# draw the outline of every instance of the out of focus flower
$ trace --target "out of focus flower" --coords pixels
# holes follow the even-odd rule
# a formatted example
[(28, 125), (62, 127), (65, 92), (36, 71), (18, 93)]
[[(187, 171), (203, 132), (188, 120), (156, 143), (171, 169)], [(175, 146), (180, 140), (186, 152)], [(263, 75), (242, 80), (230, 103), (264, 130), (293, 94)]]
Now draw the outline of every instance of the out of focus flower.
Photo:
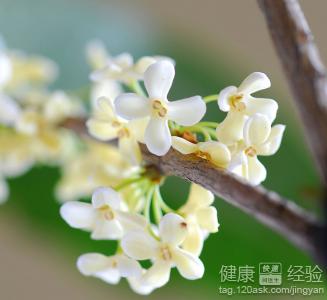
[(128, 230), (141, 229), (145, 228), (146, 222), (144, 218), (140, 215), (127, 212), (127, 208), (119, 194), (112, 189), (108, 188), (97, 188), (92, 195), (92, 204), (74, 201), (67, 202), (61, 207), (60, 212), (64, 220), (72, 227), (81, 229), (92, 232), (91, 237), (93, 239), (120, 239)]
[(5, 44), (1, 36), (0, 37), (0, 89), (4, 86), (10, 81), (12, 74), (12, 65), (6, 49)]
[(224, 121), (219, 124), (217, 128), (217, 134), (218, 140), (228, 145), (230, 145), (242, 139), (243, 127), (247, 116), (251, 116), (256, 113), (260, 113), (266, 116), (272, 124), (275, 119), (278, 107), (277, 102), (271, 99), (261, 98), (255, 98), (251, 96), (251, 94), (264, 89), (269, 88), (271, 84), (269, 78), (264, 73), (254, 72), (245, 79), (238, 88), (234, 86), (227, 87), (221, 91), (218, 97), (218, 105), (221, 110), (228, 113)]
[(197, 256), (201, 253), (203, 245), (204, 240), (209, 233), (214, 233), (218, 231), (219, 224), (217, 217), (217, 210), (212, 204), (214, 200), (214, 195), (209, 191), (196, 184), (192, 184), (188, 198), (186, 204), (181, 207), (179, 211), (184, 217), (186, 221), (188, 230), (187, 235), (185, 239), (182, 244), (182, 248)]
[(9, 190), (8, 185), (4, 178), (3, 179), (1, 175), (0, 177), (0, 204), (3, 204), (8, 198), (9, 194)]
[(147, 119), (143, 119), (129, 122), (116, 116), (113, 110), (110, 100), (106, 98), (100, 98), (98, 101), (98, 105), (94, 113), (92, 118), (88, 120), (87, 125), (90, 134), (101, 141), (109, 141), (118, 138), (119, 151), (128, 158), (132, 164), (139, 164), (141, 161), (141, 153), (139, 148), (138, 141), (143, 141), (144, 132), (148, 121)]
[(171, 268), (176, 266), (180, 274), (184, 277), (191, 280), (202, 278), (204, 271), (204, 266), (200, 259), (196, 256), (185, 250), (180, 247), (187, 235), (187, 223), (183, 218), (176, 214), (168, 213), (161, 220), (159, 226), (159, 233), (160, 241), (156, 240), (143, 230), (130, 232), (125, 235), (122, 240), (121, 245), (126, 255), (137, 260), (146, 260), (151, 259), (154, 263), (145, 273), (142, 277), (142, 282), (147, 286), (160, 287), (166, 284), (170, 277)]
[(206, 110), (206, 105), (200, 96), (196, 96), (177, 101), (171, 102), (167, 101), (167, 96), (173, 81), (175, 73), (174, 67), (172, 63), (166, 60), (162, 60), (151, 65), (146, 71), (144, 75), (144, 83), (149, 97), (145, 97), (131, 93), (121, 94), (114, 102), (116, 111), (119, 116), (128, 120), (141, 119), (141, 118), (150, 117), (150, 120), (145, 131), (145, 135), (144, 140), (150, 152), (160, 156), (166, 154), (171, 146), (171, 136), (168, 124), (168, 120), (175, 121), (178, 125), (190, 126), (200, 121), (204, 115)]
[(19, 118), (21, 114), (21, 110), (19, 106), (13, 99), (6, 95), (0, 93), (0, 124), (8, 126), (12, 126), (16, 123)]
[(231, 155), (229, 150), (227, 146), (220, 142), (215, 141), (199, 142), (195, 144), (187, 140), (173, 135), (172, 140), (172, 147), (183, 154), (194, 154), (197, 156), (207, 160), (211, 162), (218, 167), (227, 167), (231, 159)]

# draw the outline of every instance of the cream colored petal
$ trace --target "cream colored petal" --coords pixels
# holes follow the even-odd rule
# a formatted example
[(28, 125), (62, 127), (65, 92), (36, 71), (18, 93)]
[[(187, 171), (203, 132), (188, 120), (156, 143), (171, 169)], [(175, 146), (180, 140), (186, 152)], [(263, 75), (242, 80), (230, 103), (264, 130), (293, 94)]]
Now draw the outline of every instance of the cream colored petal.
[(7, 55), (3, 50), (4, 49), (0, 49), (0, 71), (1, 69), (0, 76), (0, 86), (2, 86), (6, 84), (11, 79), (12, 75), (13, 67), (12, 69), (12, 64), (9, 57)]
[[(9, 126), (14, 125), (15, 123), (19, 118), (21, 114), (21, 110), (18, 104), (12, 99), (5, 95), (0, 95), (0, 124), (3, 124)], [(0, 74), (2, 70), (0, 68)]]
[(86, 50), (86, 54), (88, 62), (92, 68), (93, 69), (98, 69), (103, 68), (106, 64), (109, 55), (103, 42), (100, 40), (95, 39), (87, 43)]
[(199, 185), (192, 183), (191, 186), (189, 196), (187, 202), (198, 208), (202, 207), (206, 207), (212, 204), (214, 200), (214, 195), (208, 190), (204, 188)]
[(239, 141), (243, 138), (243, 128), (246, 118), (244, 114), (245, 113), (239, 112), (230, 111), (227, 115), (225, 119), (217, 126), (216, 132), (218, 141), (219, 141), (227, 145), (231, 145)]
[(3, 204), (8, 199), (9, 193), (9, 188), (7, 183), (4, 179), (0, 177), (0, 204)]
[(217, 212), (216, 208), (212, 206), (208, 207), (207, 207), (199, 209), (196, 213), (196, 217), (199, 225), (202, 229), (207, 231), (211, 233), (217, 232), (219, 227)]
[(127, 120), (137, 119), (139, 118), (143, 118), (150, 115), (150, 103), (148, 99), (133, 93), (124, 93), (117, 97), (114, 102), (115, 111), (117, 115)]
[(128, 136), (130, 137), (124, 137), (120, 138), (118, 142), (118, 146), (119, 150), (124, 157), (129, 160), (129, 162), (133, 165), (138, 165), (140, 164), (142, 160), (142, 156), (139, 145), (135, 138), (132, 136)]
[(269, 120), (271, 123), (275, 120), (278, 108), (278, 105), (276, 101), (271, 99), (259, 98), (249, 97), (249, 98), (245, 100), (246, 105), (246, 109), (245, 113), (249, 116), (251, 116), (257, 113), (265, 115)]
[(119, 209), (121, 204), (122, 200), (119, 194), (114, 190), (110, 188), (103, 187), (99, 187), (93, 192), (92, 197), (92, 204), (94, 208), (100, 208), (106, 205), (110, 206), (113, 209)]
[(239, 92), (248, 95), (258, 91), (266, 89), (270, 87), (271, 85), (270, 79), (267, 76), (267, 75), (261, 72), (254, 72), (244, 79), (244, 80), (240, 85), (238, 89)]
[(214, 141), (209, 141), (207, 142), (202, 142), (197, 145), (199, 145), (199, 149), (201, 152), (205, 152), (209, 154), (210, 156), (210, 161), (214, 164), (219, 167), (226, 167), (230, 161), (231, 159), (231, 155), (229, 150), (227, 146), (224, 144), (220, 142)]
[(191, 254), (184, 250), (180, 249), (175, 249), (172, 254), (173, 258), (174, 261), (179, 272), (184, 278), (191, 280), (199, 279), (203, 277), (204, 271), (204, 266), (202, 262), (199, 258), (194, 255)]
[(170, 89), (175, 75), (175, 71), (174, 66), (170, 61), (166, 60), (162, 60), (153, 64), (148, 67), (144, 74), (144, 83), (147, 91), (150, 98), (162, 100), (167, 98), (168, 93)]
[(196, 256), (199, 256), (202, 250), (204, 241), (204, 236), (201, 230), (198, 225), (194, 222), (188, 222), (188, 233), (186, 237), (181, 246), (186, 251), (191, 253)]
[(202, 119), (205, 114), (206, 110), (206, 104), (200, 96), (196, 96), (168, 103), (168, 119), (175, 121), (177, 124), (185, 126), (191, 126), (197, 123)]
[(257, 158), (258, 157), (248, 157), (248, 181), (253, 185), (258, 185), (266, 179), (266, 174), (267, 176), (266, 170), (264, 166)]
[(134, 68), (136, 72), (143, 75), (149, 66), (156, 62), (156, 59), (152, 57), (148, 56), (143, 56), (145, 57), (141, 57), (135, 64)]
[(270, 155), (274, 155), (278, 150), (280, 146), (285, 129), (285, 125), (284, 125), (279, 124), (272, 127), (270, 135), (268, 138), (266, 142), (258, 147), (258, 155), (265, 155), (269, 156)]
[(116, 257), (117, 263), (117, 267), (121, 276), (124, 277), (137, 277), (141, 276), (142, 273), (142, 269), (140, 265), (137, 261), (127, 257), (128, 256), (122, 255), (117, 255)]
[(176, 150), (183, 154), (190, 154), (196, 152), (198, 149), (198, 145), (190, 142), (185, 139), (181, 138), (182, 137), (173, 136), (172, 139), (172, 147)]
[(169, 213), (165, 215), (164, 215), (161, 220), (159, 226), (159, 231), (162, 242), (163, 241), (170, 244), (175, 245), (180, 245), (183, 241), (185, 238), (187, 234), (187, 224), (185, 220), (185, 219), (178, 215), (173, 213)]
[(145, 284), (142, 276), (140, 277), (131, 277), (127, 278), (127, 280), (132, 290), (136, 293), (142, 295), (149, 295), (155, 288), (155, 287)]
[(151, 118), (147, 117), (146, 118), (131, 120), (127, 125), (132, 134), (138, 142), (144, 143), (144, 139), (146, 127), (147, 127), (150, 119)]
[(155, 240), (148, 234), (143, 231), (131, 231), (124, 236), (121, 242), (121, 246), (125, 254), (134, 259), (139, 260), (144, 260), (153, 258), (156, 255), (157, 241)]
[(170, 131), (168, 125), (168, 121), (162, 118), (151, 118), (145, 132), (145, 136), (144, 140), (146, 144), (149, 151), (154, 154), (160, 156), (165, 155), (169, 150), (171, 146), (171, 136)]
[(108, 141), (117, 138), (117, 128), (112, 126), (109, 122), (105, 121), (100, 121), (96, 119), (91, 119), (87, 121), (86, 125), (89, 133), (94, 137), (102, 141)]
[(73, 201), (65, 203), (61, 206), (60, 210), (60, 214), (61, 216), (71, 227), (76, 228), (87, 230), (91, 230), (93, 227), (95, 223), (96, 219), (96, 214), (94, 210), (90, 204), (81, 202)]
[(122, 238), (124, 231), (122, 226), (119, 221), (115, 219), (109, 221), (102, 219), (98, 219), (96, 223), (93, 231), (91, 235), (91, 238), (95, 240), (114, 240)]
[(259, 145), (265, 142), (269, 136), (271, 131), (271, 124), (267, 117), (263, 115), (259, 114), (255, 114), (247, 120), (244, 126), (243, 135), (244, 133), (244, 141), (247, 146), (254, 146)]
[(133, 59), (132, 54), (124, 52), (126, 53), (122, 53), (116, 56), (114, 59), (115, 64), (119, 65), (122, 69), (130, 68), (133, 64)]
[(219, 107), (221, 111), (228, 112), (230, 109), (229, 97), (236, 93), (237, 93), (237, 88), (234, 86), (229, 86), (220, 91), (217, 101)]
[(147, 223), (146, 219), (141, 215), (139, 214), (126, 212), (120, 211), (116, 211), (117, 217), (118, 221), (119, 220), (123, 227), (125, 232), (133, 230), (137, 230), (137, 229), (141, 230), (145, 230)]
[(170, 263), (162, 260), (158, 260), (154, 262), (154, 263), (146, 272), (143, 276), (143, 281), (145, 285), (152, 286), (156, 288), (162, 287), (163, 286), (169, 281), (170, 275), (171, 267)]

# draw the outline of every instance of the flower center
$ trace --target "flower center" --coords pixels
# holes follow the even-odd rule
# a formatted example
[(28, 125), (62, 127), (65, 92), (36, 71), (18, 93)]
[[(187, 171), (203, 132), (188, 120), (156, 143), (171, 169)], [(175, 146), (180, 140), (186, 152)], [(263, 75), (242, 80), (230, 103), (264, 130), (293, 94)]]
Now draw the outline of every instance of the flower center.
[(99, 209), (99, 210), (102, 214), (104, 218), (108, 221), (114, 220), (115, 216), (114, 212), (110, 206), (106, 205), (105, 205), (100, 208)]
[(118, 130), (117, 134), (118, 138), (122, 138), (131, 136), (130, 135), (130, 132), (129, 131), (126, 127), (122, 127), (122, 128)]
[(167, 112), (167, 108), (162, 102), (162, 101), (156, 99), (152, 101), (152, 113), (157, 116), (162, 118), (166, 116), (168, 111)]
[(251, 146), (247, 148), (244, 150), (244, 151), (247, 156), (252, 157), (256, 156), (257, 154), (257, 152), (255, 148)]
[(160, 256), (163, 260), (168, 261), (172, 259), (172, 255), (170, 250), (168, 246), (166, 245), (160, 247)]
[(243, 94), (236, 94), (229, 97), (229, 103), (232, 108), (237, 111), (241, 112), (245, 110), (246, 108), (246, 106), (244, 102), (242, 102), (243, 96)]
[(194, 154), (199, 157), (206, 160), (210, 160), (211, 158), (210, 154), (206, 152), (200, 151), (198, 151)]

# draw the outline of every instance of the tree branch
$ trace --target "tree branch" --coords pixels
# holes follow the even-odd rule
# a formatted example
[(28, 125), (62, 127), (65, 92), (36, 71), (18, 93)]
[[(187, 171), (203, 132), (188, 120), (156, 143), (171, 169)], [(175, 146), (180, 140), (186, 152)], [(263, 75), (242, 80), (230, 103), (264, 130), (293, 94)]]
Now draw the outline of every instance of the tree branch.
[(327, 83), (326, 70), (321, 60), (310, 29), (303, 13), (297, 0), (257, 0), (260, 6), (266, 19), (269, 31), (293, 94), (295, 102), (300, 113), (301, 121), (305, 126), (306, 137), (324, 185), (327, 186)]
[[(327, 220), (327, 80), (326, 69), (321, 60), (311, 32), (306, 19), (297, 0), (257, 0), (260, 6), (266, 19), (269, 31), (293, 94), (296, 105), (300, 113), (301, 120), (305, 128), (306, 138), (309, 145), (323, 184), (325, 193), (322, 203)], [(327, 267), (327, 224), (315, 236), (315, 241), (316, 247), (319, 251), (319, 260)]]

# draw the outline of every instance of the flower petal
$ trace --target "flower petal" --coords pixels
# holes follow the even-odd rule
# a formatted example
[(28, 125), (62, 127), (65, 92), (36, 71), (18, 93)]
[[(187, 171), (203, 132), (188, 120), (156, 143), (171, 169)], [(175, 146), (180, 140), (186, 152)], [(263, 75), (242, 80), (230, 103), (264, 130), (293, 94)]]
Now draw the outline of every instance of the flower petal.
[(131, 231), (124, 236), (121, 242), (122, 249), (128, 256), (134, 259), (141, 260), (149, 259), (155, 257), (156, 253), (157, 241), (153, 239), (150, 235), (142, 231)]
[(270, 79), (267, 76), (267, 75), (261, 72), (254, 72), (244, 79), (242, 83), (240, 85), (238, 89), (239, 92), (244, 94), (249, 95), (255, 92), (269, 88), (271, 85)]
[(231, 145), (239, 141), (243, 138), (243, 128), (246, 118), (243, 112), (239, 112), (229, 111), (225, 119), (218, 125), (216, 129), (217, 139), (221, 142), (227, 145)]
[(104, 270), (111, 267), (110, 265), (110, 261), (108, 257), (104, 255), (96, 253), (88, 253), (80, 256), (77, 261), (77, 267), (82, 274), (86, 276), (94, 275), (96, 273)]
[(127, 280), (132, 290), (137, 293), (141, 295), (149, 295), (155, 288), (154, 286), (148, 285), (144, 283), (143, 277), (128, 277)]
[(143, 280), (145, 285), (153, 286), (153, 287), (157, 288), (161, 287), (166, 284), (169, 280), (170, 277), (171, 265), (165, 261), (161, 260), (158, 260), (154, 262), (154, 263), (146, 272), (143, 276)]
[(117, 128), (113, 127), (108, 121), (102, 121), (95, 119), (89, 119), (86, 124), (88, 130), (91, 135), (96, 138), (102, 141), (108, 141), (116, 138), (117, 136)]
[(167, 243), (175, 245), (179, 245), (182, 243), (185, 238), (187, 234), (187, 224), (185, 220), (180, 216), (176, 214), (172, 213), (167, 213), (169, 214), (164, 215), (161, 220), (159, 224), (159, 230), (160, 236), (162, 240), (163, 241)]
[(171, 136), (167, 120), (160, 118), (151, 118), (145, 132), (145, 136), (144, 140), (150, 152), (156, 155), (161, 156), (166, 154), (169, 150), (171, 146)]
[(219, 167), (226, 167), (230, 161), (231, 159), (231, 155), (229, 150), (227, 146), (224, 144), (220, 142), (214, 141), (209, 141), (207, 142), (203, 142), (199, 143), (199, 150), (202, 152), (208, 153), (210, 156), (210, 161), (214, 164)]
[(0, 176), (0, 204), (3, 204), (7, 199), (9, 195), (9, 190), (7, 182), (2, 178)]
[(100, 208), (106, 205), (110, 206), (113, 209), (119, 209), (121, 205), (122, 200), (120, 197), (119, 193), (118, 193), (114, 190), (110, 188), (103, 187), (99, 187), (93, 192), (92, 197), (92, 204), (94, 208)]
[(118, 221), (119, 220), (123, 227), (125, 231), (130, 231), (139, 229), (140, 230), (145, 229), (147, 225), (146, 219), (141, 215), (139, 214), (126, 212), (120, 211), (116, 211), (117, 217)]
[(138, 142), (144, 143), (144, 137), (146, 128), (149, 122), (150, 117), (146, 117), (146, 118), (132, 120), (127, 124), (128, 128), (132, 134)]
[(119, 221), (115, 219), (109, 221), (100, 219), (96, 222), (95, 227), (91, 235), (91, 238), (95, 240), (114, 240), (122, 238), (124, 231)]
[(204, 273), (204, 266), (201, 260), (197, 257), (181, 249), (175, 249), (175, 251), (173, 251), (173, 259), (180, 274), (185, 278), (191, 280), (202, 278)]
[(276, 101), (271, 99), (259, 98), (249, 97), (249, 99), (245, 100), (246, 104), (246, 114), (250, 116), (255, 115), (253, 114), (259, 113), (264, 115), (268, 118), (271, 123), (275, 120), (278, 108), (278, 105)]
[(16, 121), (17, 121), (21, 114), (21, 110), (18, 104), (14, 100), (9, 97), (5, 95), (0, 95), (0, 124), (9, 125), (14, 125)]
[(139, 145), (135, 138), (132, 136), (128, 136), (130, 137), (123, 137), (119, 139), (118, 144), (119, 151), (120, 151), (122, 155), (128, 159), (132, 165), (139, 165), (142, 159), (142, 155), (140, 150)]
[(191, 126), (199, 122), (203, 117), (206, 111), (206, 104), (200, 96), (195, 96), (188, 98), (171, 102), (168, 103), (168, 119), (175, 121), (178, 124), (184, 126)]
[(215, 207), (212, 206), (199, 209), (196, 213), (197, 220), (199, 225), (202, 229), (207, 231), (211, 233), (217, 232), (219, 227), (219, 225), (217, 215), (217, 211)]
[(174, 66), (170, 61), (166, 60), (161, 60), (153, 64), (148, 67), (144, 74), (144, 83), (149, 96), (149, 98), (162, 100), (167, 98), (168, 93), (170, 89), (175, 75), (175, 71)]
[(285, 125), (284, 125), (279, 124), (272, 127), (270, 135), (265, 143), (261, 145), (258, 149), (258, 154), (261, 155), (265, 155), (269, 156), (270, 155), (274, 155), (278, 150), (280, 146), (285, 129)]
[(258, 185), (266, 179), (267, 172), (264, 166), (257, 158), (258, 157), (248, 157), (247, 160), (247, 165), (248, 171), (247, 178), (249, 182), (253, 185)]
[(148, 99), (133, 93), (125, 93), (120, 95), (115, 99), (114, 104), (115, 110), (117, 114), (118, 115), (123, 118), (127, 120), (137, 119), (139, 118), (143, 118), (149, 115), (150, 113), (150, 104)]
[(93, 228), (95, 222), (96, 214), (94, 210), (90, 204), (81, 202), (73, 201), (65, 203), (61, 206), (60, 210), (60, 214), (61, 216), (71, 227), (76, 228), (82, 229), (89, 230)]
[(230, 109), (229, 97), (234, 94), (237, 93), (237, 88), (234, 86), (229, 86), (220, 91), (217, 101), (219, 107), (221, 111), (228, 112)]
[(199, 149), (198, 148), (197, 144), (192, 143), (188, 141), (187, 140), (177, 136), (173, 136), (172, 139), (172, 147), (176, 150), (183, 154), (190, 154), (195, 152)]
[(139, 263), (135, 260), (127, 257), (128, 256), (123, 255), (119, 255), (118, 257), (117, 255), (117, 267), (122, 277), (137, 277), (141, 276), (142, 272), (142, 269)]
[(196, 256), (199, 256), (202, 250), (204, 241), (204, 236), (200, 228), (196, 222), (188, 222), (188, 233), (185, 239), (182, 244), (182, 248), (188, 252), (189, 252)]
[(269, 136), (271, 131), (271, 124), (269, 120), (266, 116), (259, 114), (255, 114), (246, 121), (244, 127), (243, 131), (244, 137), (244, 141), (247, 146), (254, 146), (259, 145), (265, 142)]

